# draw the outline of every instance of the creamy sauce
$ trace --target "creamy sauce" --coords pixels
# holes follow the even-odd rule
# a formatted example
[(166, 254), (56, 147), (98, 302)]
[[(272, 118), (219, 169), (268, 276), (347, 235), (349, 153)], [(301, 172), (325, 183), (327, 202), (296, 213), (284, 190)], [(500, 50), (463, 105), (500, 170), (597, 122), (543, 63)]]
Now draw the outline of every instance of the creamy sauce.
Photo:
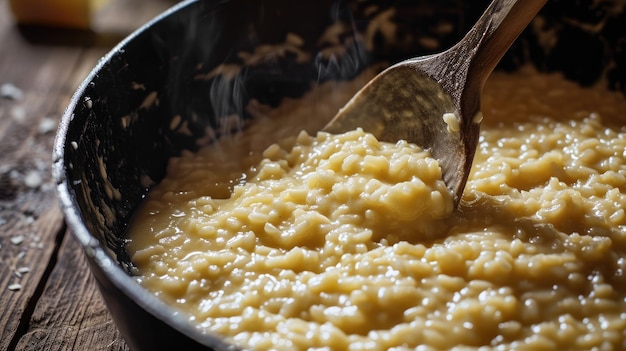
[(459, 210), (452, 210), (452, 196), (443, 184), (437, 162), (416, 145), (383, 143), (359, 130), (336, 136), (322, 133), (311, 136), (305, 133), (267, 148), (261, 161), (235, 149), (236, 139), (171, 160), (167, 178), (151, 191), (131, 224), (129, 250), (142, 285), (176, 308), (184, 311), (199, 328), (227, 336), (236, 343), (250, 349), (400, 350), (463, 349), (531, 349), (610, 350), (626, 348), (626, 192), (626, 100), (617, 93), (580, 87), (559, 77), (523, 70), (514, 74), (494, 73), (486, 85), (483, 101), (484, 120), (474, 165)]

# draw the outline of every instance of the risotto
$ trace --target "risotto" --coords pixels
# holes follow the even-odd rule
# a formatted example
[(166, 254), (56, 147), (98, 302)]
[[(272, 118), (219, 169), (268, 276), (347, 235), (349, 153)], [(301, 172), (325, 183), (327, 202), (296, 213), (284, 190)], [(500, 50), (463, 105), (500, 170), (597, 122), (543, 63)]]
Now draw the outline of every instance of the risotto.
[(626, 208), (626, 101), (618, 93), (580, 87), (558, 76), (523, 70), (513, 74), (493, 73), (485, 88), (483, 102), (484, 121), (474, 165), (459, 208), (454, 210), (452, 196), (442, 181), (439, 166), (427, 151), (406, 142), (384, 143), (358, 129), (341, 135), (303, 133), (266, 149), (260, 162), (230, 152), (231, 147), (215, 145), (171, 160), (166, 178), (149, 193), (130, 226), (128, 249), (137, 270), (137, 279), (149, 290), (184, 313), (202, 330), (223, 335), (242, 347), (256, 350), (281, 349), (358, 350), (426, 350), (451, 349), (474, 350), (611, 350), (626, 349)]

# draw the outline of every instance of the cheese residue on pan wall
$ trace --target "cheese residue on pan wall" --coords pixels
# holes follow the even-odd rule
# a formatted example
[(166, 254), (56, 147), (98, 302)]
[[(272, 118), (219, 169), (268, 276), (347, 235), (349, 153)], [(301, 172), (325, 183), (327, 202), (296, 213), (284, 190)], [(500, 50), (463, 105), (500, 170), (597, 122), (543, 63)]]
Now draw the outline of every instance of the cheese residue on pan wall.
[(331, 350), (531, 349), (612, 350), (626, 347), (626, 131), (626, 102), (620, 94), (599, 89), (582, 88), (558, 75), (539, 74), (529, 69), (512, 74), (494, 73), (485, 87), (483, 101), (484, 119), (477, 153), (460, 209), (452, 210), (452, 196), (443, 184), (438, 163), (416, 145), (383, 143), (359, 130), (340, 135), (302, 133), (296, 138), (267, 148), (260, 163), (250, 163), (230, 146), (218, 152), (208, 147), (194, 154), (188, 152), (170, 162), (167, 178), (151, 191), (131, 224), (129, 249), (141, 284), (177, 309), (184, 311), (199, 328), (223, 335), (242, 347), (258, 350), (286, 350), (315, 348)]

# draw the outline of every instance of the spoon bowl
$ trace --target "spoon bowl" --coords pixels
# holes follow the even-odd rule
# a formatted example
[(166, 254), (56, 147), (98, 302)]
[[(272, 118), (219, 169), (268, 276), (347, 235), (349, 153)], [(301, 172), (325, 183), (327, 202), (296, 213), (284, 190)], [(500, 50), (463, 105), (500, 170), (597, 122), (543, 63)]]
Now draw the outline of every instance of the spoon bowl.
[(428, 150), (441, 166), (443, 179), (454, 195), (455, 207), (459, 203), (470, 171), (478, 140), (482, 114), (480, 108), (480, 96), (486, 80), (509, 47), (545, 4), (547, 0), (494, 0), (464, 38), (454, 46), (442, 53), (405, 60), (386, 69), (364, 86), (337, 114), (323, 129), (328, 132), (339, 133), (359, 128), (376, 136), (379, 140), (391, 142), (406, 140)]

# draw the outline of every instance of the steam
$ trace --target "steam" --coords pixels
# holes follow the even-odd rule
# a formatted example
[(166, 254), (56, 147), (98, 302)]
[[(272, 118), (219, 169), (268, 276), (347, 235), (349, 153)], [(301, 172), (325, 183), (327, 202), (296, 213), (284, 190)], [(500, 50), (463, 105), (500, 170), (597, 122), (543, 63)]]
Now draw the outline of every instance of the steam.
[[(277, 107), (284, 98), (301, 98), (307, 92), (315, 92), (319, 85), (328, 82), (346, 82), (354, 80), (371, 65), (370, 53), (374, 46), (376, 37), (382, 33), (386, 41), (393, 42), (397, 29), (393, 23), (394, 10), (366, 9), (371, 14), (366, 28), (358, 28), (350, 9), (337, 4), (332, 10), (331, 23), (319, 34), (318, 38), (304, 38), (297, 33), (287, 32), (281, 42), (255, 44), (264, 38), (256, 38), (257, 32), (252, 28), (243, 47), (216, 66), (207, 71), (202, 72), (203, 67), (199, 67), (194, 79), (207, 85), (202, 87), (208, 103), (206, 107), (212, 117), (210, 134), (218, 138), (244, 129), (250, 120), (260, 118), (262, 110)], [(315, 114), (317, 104), (313, 104), (311, 114)]]
[(319, 41), (320, 50), (315, 59), (315, 64), (318, 74), (318, 83), (328, 80), (348, 80), (355, 77), (360, 71), (366, 67), (368, 62), (367, 55), (362, 38), (355, 29), (353, 23), (336, 22), (326, 29)]
[(248, 85), (259, 71), (276, 72), (280, 75), (280, 70), (275, 68), (280, 63), (289, 60), (297, 64), (306, 65), (310, 62), (310, 54), (301, 49), (305, 40), (293, 33), (288, 33), (283, 43), (258, 45), (252, 52), (241, 51), (236, 54), (236, 59), (230, 59), (235, 62), (226, 62), (219, 65), (207, 73), (195, 75), (194, 80), (210, 82), (208, 97), (211, 102), (213, 115), (218, 119), (216, 127), (218, 135), (227, 135), (243, 129), (245, 122), (243, 117), (246, 113), (246, 107), (253, 98), (252, 93), (248, 91)]

